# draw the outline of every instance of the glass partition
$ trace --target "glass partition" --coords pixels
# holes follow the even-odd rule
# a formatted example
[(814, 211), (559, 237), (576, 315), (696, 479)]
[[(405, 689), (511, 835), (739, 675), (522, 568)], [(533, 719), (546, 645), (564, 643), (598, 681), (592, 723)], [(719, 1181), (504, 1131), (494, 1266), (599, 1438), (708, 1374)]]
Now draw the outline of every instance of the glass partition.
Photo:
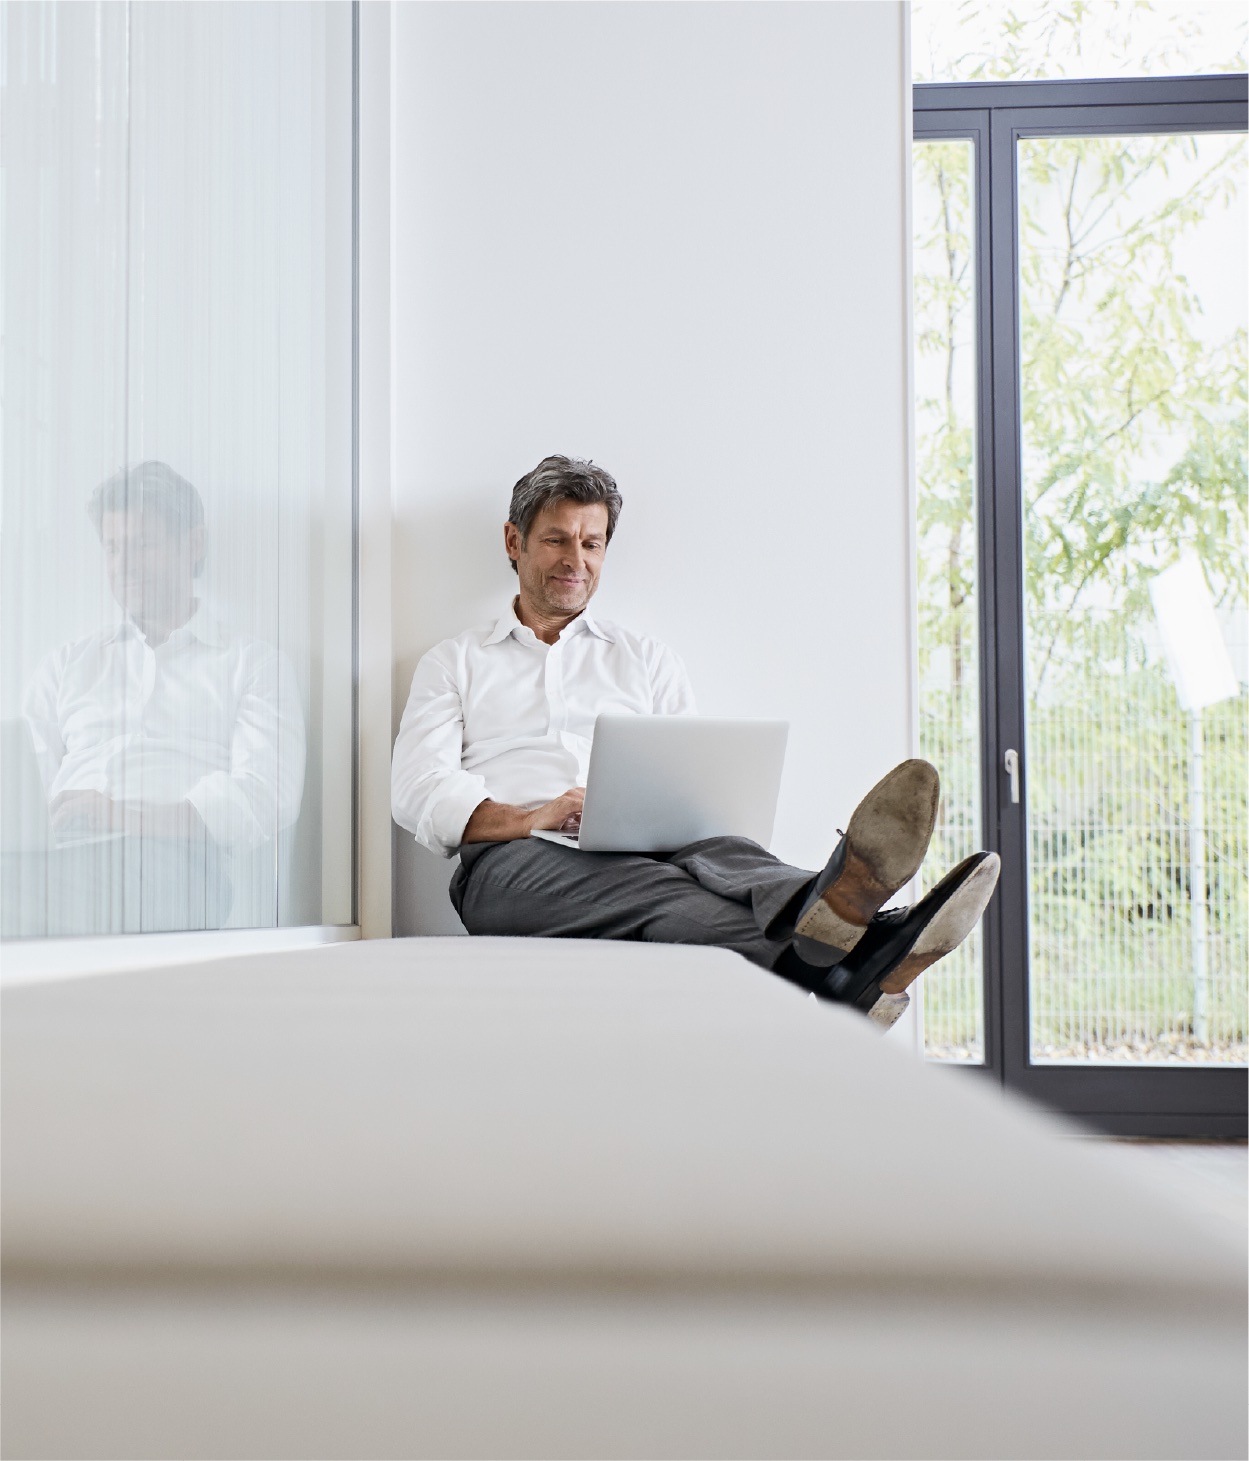
[(3, 196), (3, 389), (2, 932), (11, 938), (352, 922), (351, 7), (331, 3), (5, 5), (0, 12)]

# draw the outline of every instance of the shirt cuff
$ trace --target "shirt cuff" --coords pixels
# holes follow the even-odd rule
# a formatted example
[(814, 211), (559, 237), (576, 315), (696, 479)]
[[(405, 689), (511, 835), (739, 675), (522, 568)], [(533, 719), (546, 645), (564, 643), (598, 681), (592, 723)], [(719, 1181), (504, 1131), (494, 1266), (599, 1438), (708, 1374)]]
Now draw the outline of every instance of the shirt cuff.
[(462, 843), (464, 830), (475, 809), (489, 797), (484, 778), (461, 770), (448, 776), (429, 800), (415, 836), (418, 842), (446, 858), (455, 857)]
[(204, 776), (186, 795), (185, 800), (194, 807), (215, 843), (221, 847), (257, 845), (264, 840), (263, 832), (246, 797), (227, 772), (217, 771)]

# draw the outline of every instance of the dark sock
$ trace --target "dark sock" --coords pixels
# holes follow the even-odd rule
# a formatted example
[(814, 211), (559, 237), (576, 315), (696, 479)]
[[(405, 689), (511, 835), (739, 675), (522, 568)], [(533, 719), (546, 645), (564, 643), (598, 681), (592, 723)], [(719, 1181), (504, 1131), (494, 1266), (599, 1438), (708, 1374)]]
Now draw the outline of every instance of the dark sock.
[(849, 958), (838, 964), (830, 966), (813, 964), (802, 958), (791, 944), (786, 947), (777, 963), (773, 967), (773, 972), (823, 999), (836, 1002), (842, 999), (844, 990), (853, 982), (852, 971), (852, 962)]
[(787, 945), (773, 968), (773, 972), (804, 989), (826, 998), (830, 995), (828, 984), (830, 969), (809, 963), (800, 957), (792, 945)]

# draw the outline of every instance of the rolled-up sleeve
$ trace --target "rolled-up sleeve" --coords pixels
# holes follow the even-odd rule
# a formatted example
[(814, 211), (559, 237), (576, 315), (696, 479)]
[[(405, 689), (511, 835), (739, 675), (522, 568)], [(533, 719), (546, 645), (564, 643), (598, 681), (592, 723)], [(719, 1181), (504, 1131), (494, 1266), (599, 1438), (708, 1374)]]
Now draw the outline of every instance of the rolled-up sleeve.
[(65, 745), (61, 734), (57, 709), (57, 691), (63, 667), (64, 651), (58, 649), (44, 657), (23, 696), (23, 714), (29, 728), (46, 799), (51, 801), (54, 783), (65, 754)]
[(287, 657), (266, 644), (250, 644), (240, 660), (241, 689), (231, 738), (229, 771), (214, 771), (204, 776), (187, 792), (186, 800), (194, 806), (215, 842), (222, 846), (253, 847), (272, 839), (297, 820), (302, 800), (306, 753), (304, 723), (293, 670)]
[(676, 653), (666, 646), (652, 641), (653, 653), (648, 667), (652, 685), (653, 713), (661, 715), (695, 715), (697, 711), (693, 689), (684, 663)]
[(417, 842), (444, 857), (454, 857), (462, 843), (464, 830), (474, 810), (488, 797), (484, 777), (462, 770), (464, 717), (462, 697), (453, 650), (440, 645), (423, 657), (417, 667), (395, 746), (392, 764), (392, 815), (397, 823), (415, 836)]

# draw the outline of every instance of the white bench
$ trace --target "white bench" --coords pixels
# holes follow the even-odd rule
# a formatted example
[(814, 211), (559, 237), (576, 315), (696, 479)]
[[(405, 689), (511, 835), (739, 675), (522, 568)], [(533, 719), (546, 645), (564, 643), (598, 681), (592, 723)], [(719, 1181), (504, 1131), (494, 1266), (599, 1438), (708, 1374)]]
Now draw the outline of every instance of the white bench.
[(4, 1455), (13, 1457), (846, 1456), (862, 1457), (1243, 1456), (1247, 1445), (1244, 1256), (1111, 1172), (1062, 1127), (965, 1074), (923, 1067), (857, 1016), (815, 1003), (725, 951), (602, 942), (414, 938), (15, 988), (4, 994)]

